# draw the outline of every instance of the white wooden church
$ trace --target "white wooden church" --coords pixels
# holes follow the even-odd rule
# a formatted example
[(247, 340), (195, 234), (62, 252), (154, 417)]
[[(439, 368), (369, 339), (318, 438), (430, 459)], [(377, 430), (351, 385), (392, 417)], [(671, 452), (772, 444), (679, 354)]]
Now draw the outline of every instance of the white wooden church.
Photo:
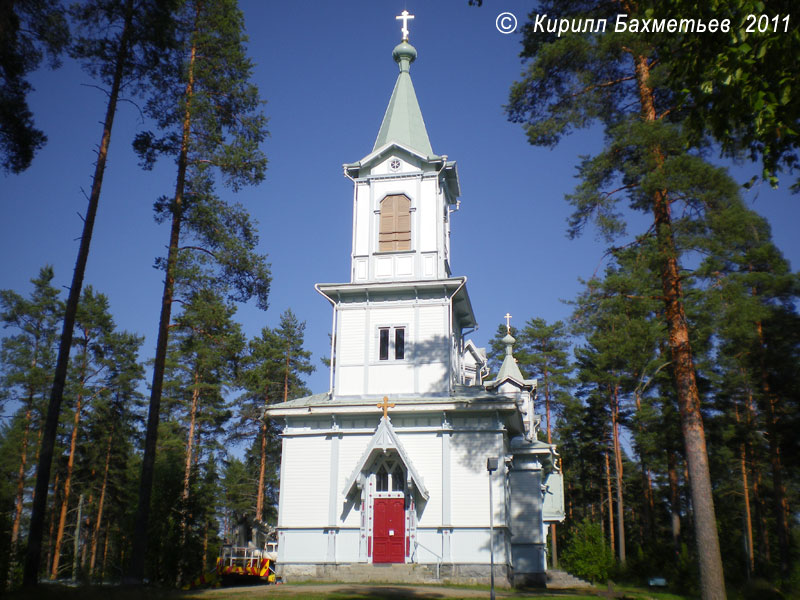
[[(330, 390), (269, 407), (265, 414), (284, 423), (278, 522), (278, 568), (285, 581), (308, 579), (488, 582), (491, 563), (502, 586), (545, 583), (547, 524), (564, 519), (563, 486), (555, 447), (537, 440), (540, 417), (535, 412), (536, 381), (524, 379), (512, 354), (514, 338), (506, 336), (506, 356), (497, 377), (487, 382), (486, 352), (465, 337), (478, 327), (464, 278), (451, 273), (450, 218), (459, 207), (460, 184), (455, 162), (433, 152), (409, 72), (418, 52), (408, 42), (408, 13), (403, 11), (403, 41), (392, 51), (400, 72), (372, 151), (360, 161), (344, 165), (344, 174), (355, 185), (350, 282), (315, 286), (333, 307)], [(497, 471), (486, 471), (489, 458), (497, 459)]]

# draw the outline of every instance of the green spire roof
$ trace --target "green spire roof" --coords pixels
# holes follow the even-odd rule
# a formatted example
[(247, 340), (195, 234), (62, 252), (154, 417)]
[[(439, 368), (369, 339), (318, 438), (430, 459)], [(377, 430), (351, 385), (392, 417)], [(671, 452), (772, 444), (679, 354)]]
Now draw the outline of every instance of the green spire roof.
[(498, 374), (495, 381), (500, 382), (508, 378), (512, 378), (520, 383), (526, 383), (526, 382), (513, 355), (513, 345), (516, 340), (509, 333), (502, 340), (506, 347), (506, 353)]
[(410, 63), (416, 59), (417, 53), (413, 46), (404, 40), (393, 50), (393, 56), (400, 69), (400, 73), (398, 77), (374, 146), (373, 152), (388, 143), (393, 142), (403, 145), (418, 152), (424, 156), (434, 155), (429, 139), (410, 75)]

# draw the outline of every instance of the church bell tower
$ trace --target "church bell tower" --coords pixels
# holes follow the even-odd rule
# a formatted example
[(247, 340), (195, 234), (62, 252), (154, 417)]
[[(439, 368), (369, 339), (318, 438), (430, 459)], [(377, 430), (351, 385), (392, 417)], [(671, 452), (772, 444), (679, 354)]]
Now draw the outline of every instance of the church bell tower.
[(361, 282), (444, 279), (450, 276), (450, 213), (457, 208), (460, 191), (456, 163), (433, 152), (410, 75), (410, 66), (417, 56), (415, 48), (404, 39), (392, 52), (400, 71), (372, 152), (360, 161), (344, 166), (345, 174), (354, 181), (354, 226), (352, 246), (351, 282)]
[(335, 320), (332, 353), (331, 391), (335, 395), (449, 394), (460, 380), (464, 330), (477, 326), (465, 289), (466, 278), (451, 277), (450, 217), (459, 206), (460, 186), (455, 162), (433, 152), (410, 74), (410, 67), (417, 57), (417, 51), (408, 41), (407, 21), (412, 17), (404, 13), (403, 39), (391, 53), (400, 70), (371, 153), (357, 162), (344, 165), (344, 175), (353, 182), (353, 225), (350, 284), (320, 284), (316, 288), (333, 303)]

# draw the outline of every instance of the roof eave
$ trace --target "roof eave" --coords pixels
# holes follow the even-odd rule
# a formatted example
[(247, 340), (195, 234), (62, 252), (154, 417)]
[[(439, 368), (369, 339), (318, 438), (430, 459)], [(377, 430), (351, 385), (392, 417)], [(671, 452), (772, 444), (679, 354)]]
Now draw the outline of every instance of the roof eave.
[(431, 165), (441, 164), (443, 163), (448, 164), (445, 157), (434, 154), (425, 154), (411, 147), (395, 141), (390, 141), (375, 149), (359, 161), (351, 163), (347, 163), (343, 165), (344, 170), (352, 177), (359, 177), (361, 170), (370, 166), (381, 159), (393, 149), (398, 149), (418, 159)]

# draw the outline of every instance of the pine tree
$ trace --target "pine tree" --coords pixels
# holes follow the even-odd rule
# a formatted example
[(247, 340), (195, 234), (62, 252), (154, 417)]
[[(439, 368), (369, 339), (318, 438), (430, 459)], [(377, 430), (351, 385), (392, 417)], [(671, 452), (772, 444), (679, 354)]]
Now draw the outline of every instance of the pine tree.
[(794, 59), (800, 52), (800, 33), (796, 26), (796, 4), (790, 0), (770, 0), (767, 11), (760, 0), (728, 0), (709, 5), (685, 0), (651, 3), (654, 16), (690, 15), (706, 22), (713, 18), (721, 22), (729, 20), (730, 30), (707, 35), (688, 33), (668, 36), (662, 57), (668, 61), (666, 84), (678, 95), (681, 112), (687, 115), (686, 122), (700, 137), (709, 132), (718, 140), (725, 154), (736, 157), (746, 151), (752, 160), (761, 157), (764, 179), (777, 186), (779, 172), (785, 168), (790, 172), (797, 168), (800, 137), (796, 125), (800, 116), (800, 99), (791, 87), (797, 70)]
[[(587, 282), (585, 291), (576, 299), (573, 318), (575, 331), (583, 334), (599, 358), (590, 370), (584, 369), (584, 377), (601, 385), (611, 385), (610, 403), (612, 430), (616, 432), (621, 424), (632, 430), (634, 445), (638, 453), (643, 499), (641, 510), (646, 539), (652, 536), (655, 506), (649, 462), (653, 460), (653, 451), (661, 446), (652, 440), (657, 430), (658, 416), (647, 396), (656, 377), (668, 364), (659, 355), (659, 347), (666, 339), (663, 323), (659, 318), (659, 291), (654, 284), (658, 279), (652, 268), (652, 254), (646, 246), (615, 252), (602, 280), (597, 279)], [(619, 449), (619, 438), (615, 434), (613, 443), (618, 486), (622, 484), (623, 456)]]
[(569, 375), (572, 370), (568, 357), (569, 345), (567, 328), (561, 320), (550, 325), (542, 318), (530, 318), (519, 333), (518, 342), (521, 354), (526, 368), (526, 372), (539, 380), (538, 390), (544, 396), (545, 408), (547, 443), (552, 444), (552, 432), (555, 413), (560, 405), (567, 399), (570, 382)]
[[(174, 194), (158, 200), (155, 207), (157, 220), (171, 222), (167, 256), (158, 262), (165, 272), (138, 505), (129, 575), (134, 582), (143, 580), (160, 408), (172, 307), (175, 297), (175, 287), (181, 263), (206, 261), (203, 280), (198, 287), (226, 286), (232, 299), (243, 301), (255, 296), (259, 307), (266, 308), (270, 277), (263, 257), (255, 253), (257, 238), (253, 225), (243, 208), (220, 199), (215, 193), (216, 180), (220, 179), (235, 191), (244, 185), (257, 183), (263, 179), (266, 161), (258, 147), (266, 133), (257, 90), (249, 81), (252, 66), (245, 53), (242, 15), (234, 1), (189, 0), (183, 4), (177, 18), (177, 50), (165, 56), (160, 66), (151, 73), (152, 91), (145, 109), (164, 133), (160, 138), (150, 131), (139, 134), (134, 145), (146, 167), (151, 167), (159, 155), (164, 154), (177, 159), (177, 177)], [(209, 278), (217, 283), (207, 286)]]
[(94, 409), (87, 419), (87, 439), (91, 441), (88, 449), (91, 454), (89, 459), (99, 477), (93, 477), (89, 489), (97, 499), (94, 511), (88, 562), (88, 576), (102, 579), (101, 536), (107, 552), (109, 539), (113, 534), (113, 525), (125, 516), (124, 509), (130, 502), (125, 490), (129, 485), (129, 474), (136, 432), (142, 421), (141, 409), (143, 404), (143, 396), (137, 389), (144, 377), (144, 369), (138, 361), (138, 353), (144, 338), (125, 332), (114, 332), (109, 336), (107, 359), (109, 363), (103, 391), (94, 402)]
[(78, 334), (74, 339), (75, 352), (71, 376), (67, 387), (74, 402), (68, 453), (63, 483), (63, 488), (52, 562), (50, 569), (50, 580), (58, 578), (62, 545), (64, 538), (68, 508), (71, 498), (71, 492), (81, 420), (90, 405), (105, 389), (106, 372), (110, 365), (107, 359), (109, 339), (114, 329), (114, 323), (109, 311), (108, 300), (103, 294), (95, 293), (91, 286), (87, 286), (84, 290), (76, 317), (76, 327)]
[(281, 314), (279, 326), (275, 331), (282, 349), (283, 359), (283, 402), (311, 393), (302, 381), (302, 376), (312, 373), (315, 369), (310, 360), (311, 353), (303, 348), (305, 327), (305, 322), (300, 322), (290, 308)]
[(6, 585), (10, 584), (16, 570), (18, 547), (31, 446), (31, 433), (39, 428), (39, 423), (44, 413), (46, 393), (50, 386), (52, 369), (55, 359), (55, 343), (58, 324), (62, 308), (58, 290), (50, 285), (54, 275), (52, 267), (44, 267), (32, 281), (34, 288), (29, 300), (10, 290), (0, 291), (0, 317), (5, 328), (13, 328), (18, 332), (3, 338), (0, 348), (0, 388), (2, 392), (0, 398), (6, 402), (12, 401), (20, 404), (18, 421), (21, 429), (16, 477), (14, 509), (8, 553), (9, 558)]
[(0, 9), (0, 153), (4, 170), (13, 173), (20, 173), (29, 167), (35, 154), (45, 143), (47, 139), (44, 133), (35, 127), (32, 113), (27, 102), (27, 95), (33, 88), (26, 78), (27, 74), (37, 69), (46, 53), (52, 68), (60, 66), (60, 55), (69, 42), (69, 32), (64, 7), (59, 3), (48, 0), (29, 0), (24, 2), (5, 2)]
[[(253, 438), (258, 447), (257, 457), (258, 463), (257, 489), (255, 507), (255, 519), (264, 520), (265, 488), (270, 451), (278, 440), (278, 433), (272, 421), (264, 417), (263, 411), (267, 405), (280, 401), (283, 393), (283, 379), (284, 357), (283, 346), (278, 336), (272, 329), (266, 327), (261, 330), (261, 335), (250, 340), (247, 354), (243, 359), (239, 377), (240, 384), (246, 392), (237, 400), (238, 412), (238, 422), (233, 434), (235, 439)], [(258, 433), (254, 436), (255, 429)]]
[(53, 452), (67, 372), (73, 332), (102, 186), (115, 114), (121, 92), (126, 86), (133, 87), (152, 66), (164, 47), (164, 31), (169, 29), (169, 4), (152, 0), (92, 0), (72, 8), (72, 18), (83, 28), (70, 51), (96, 80), (109, 88), (109, 94), (97, 158), (77, 257), (66, 305), (58, 356), (42, 439), (29, 535), (24, 576), (24, 585), (36, 585), (40, 564), (44, 518)]
[[(239, 401), (239, 420), (236, 437), (254, 437), (258, 444), (257, 458), (259, 466), (255, 511), (256, 519), (264, 521), (268, 483), (273, 486), (279, 458), (279, 431), (275, 422), (263, 416), (264, 408), (269, 404), (299, 397), (309, 393), (302, 379), (303, 375), (313, 372), (314, 368), (310, 361), (311, 353), (303, 349), (305, 323), (299, 321), (290, 308), (281, 315), (279, 327), (275, 329), (264, 328), (260, 336), (250, 341), (248, 354), (244, 359), (240, 376), (241, 385), (246, 391)], [(267, 467), (271, 460), (273, 467), (267, 474)], [(254, 427), (258, 428), (257, 437), (251, 432)]]
[[(762, 427), (767, 433), (769, 458), (773, 483), (773, 513), (779, 543), (781, 572), (788, 576), (791, 561), (789, 500), (785, 483), (786, 471), (782, 457), (788, 439), (795, 438), (789, 433), (797, 413), (797, 404), (791, 372), (798, 349), (796, 300), (800, 291), (800, 280), (772, 242), (770, 229), (766, 221), (738, 202), (716, 216), (712, 251), (702, 263), (699, 273), (709, 285), (706, 297), (707, 311), (716, 325), (721, 384), (729, 401), (734, 403), (734, 411), (741, 409), (741, 421), (736, 427), (741, 429), (747, 422), (752, 427)], [(747, 478), (745, 464), (750, 449), (758, 445), (751, 435), (739, 435), (743, 480)], [(752, 532), (747, 538), (752, 542)]]
[[(659, 34), (644, 36), (635, 33), (573, 34), (561, 37), (555, 33), (541, 34), (530, 24), (524, 29), (523, 56), (530, 61), (525, 79), (513, 86), (508, 110), (510, 118), (524, 124), (530, 143), (553, 146), (565, 134), (599, 121), (605, 126), (607, 145), (596, 157), (584, 159), (579, 169), (581, 184), (569, 200), (575, 209), (570, 220), (570, 233), (577, 236), (591, 219), (611, 240), (625, 232), (625, 222), (617, 207), (621, 199), (627, 199), (631, 209), (652, 214), (652, 226), (637, 239), (654, 241), (664, 309), (662, 317), (666, 326), (690, 476), (696, 543), (700, 565), (702, 597), (707, 600), (725, 597), (725, 587), (696, 371), (685, 305), (681, 260), (690, 236), (697, 236), (706, 224), (704, 217), (735, 195), (735, 185), (723, 173), (704, 162), (697, 152), (686, 151), (692, 146), (678, 124), (670, 123), (675, 107), (673, 95), (658, 85), (661, 68)], [(559, 14), (563, 18), (615, 19), (620, 11), (631, 17), (643, 16), (636, 6), (624, 2), (621, 6), (577, 1), (541, 4), (539, 13)]]
[[(179, 545), (182, 555), (187, 543), (187, 530), (196, 523), (189, 523), (195, 517), (190, 511), (192, 482), (196, 480), (200, 452), (219, 454), (218, 441), (231, 414), (225, 399), (225, 391), (234, 383), (234, 368), (244, 344), (239, 325), (232, 320), (235, 309), (214, 293), (206, 289), (195, 294), (178, 319), (171, 340), (165, 380), (165, 406), (172, 420), (181, 424), (185, 431), (185, 442), (183, 484), (180, 499), (180, 536)], [(177, 584), (183, 583), (187, 562), (179, 560), (177, 572)], [(201, 447), (203, 435), (209, 440), (205, 448)]]

